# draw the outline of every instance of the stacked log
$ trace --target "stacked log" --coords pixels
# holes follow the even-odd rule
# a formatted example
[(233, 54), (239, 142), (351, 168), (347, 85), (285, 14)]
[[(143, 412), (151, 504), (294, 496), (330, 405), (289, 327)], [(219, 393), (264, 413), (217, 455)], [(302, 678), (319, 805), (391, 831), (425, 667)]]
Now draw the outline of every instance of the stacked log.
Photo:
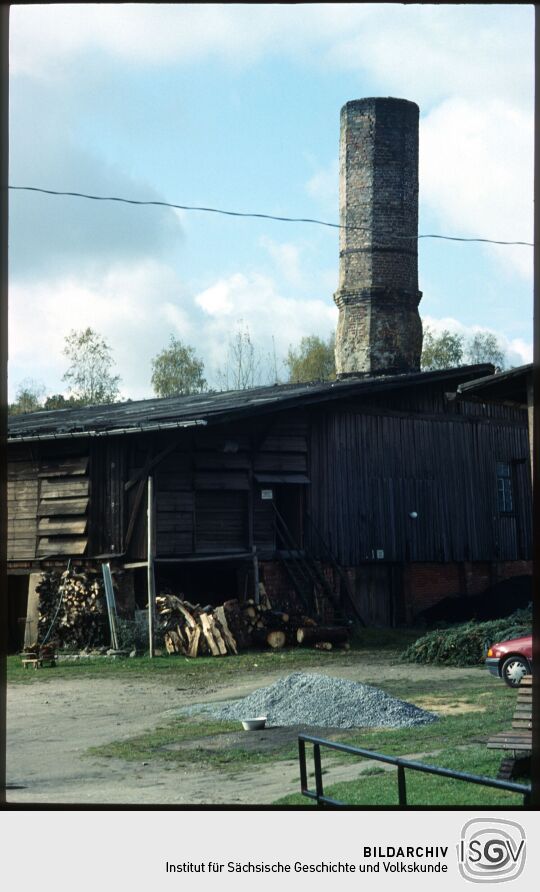
[(165, 648), (169, 654), (183, 654), (189, 657), (195, 657), (203, 655), (222, 656), (239, 653), (237, 642), (229, 626), (225, 606), (215, 608), (197, 606), (174, 595), (166, 594), (156, 598), (159, 627), (163, 633)]
[(169, 654), (182, 654), (189, 657), (196, 657), (201, 655), (226, 656), (255, 645), (275, 649), (302, 644), (322, 650), (330, 650), (335, 646), (346, 647), (349, 635), (348, 628), (319, 627), (311, 617), (274, 610), (265, 595), (258, 604), (252, 599), (241, 604), (236, 600), (230, 600), (218, 607), (195, 605), (172, 594), (163, 594), (156, 598), (159, 628), (163, 634), (165, 648)]
[(47, 635), (47, 643), (53, 643), (59, 648), (80, 650), (85, 648), (103, 646), (106, 642), (107, 633), (105, 620), (106, 608), (102, 582), (97, 573), (83, 573), (70, 569), (60, 573), (53, 571), (44, 572), (36, 588), (39, 597), (38, 630), (38, 642), (42, 643)]
[(265, 603), (261, 598), (261, 603), (256, 604), (254, 600), (249, 600), (242, 605), (242, 612), (247, 633), (253, 644), (266, 645), (274, 649), (280, 649), (287, 645), (292, 646), (297, 644), (296, 634), (299, 627), (317, 626), (315, 620), (303, 615), (294, 615), (281, 611), (273, 610), (266, 599)]

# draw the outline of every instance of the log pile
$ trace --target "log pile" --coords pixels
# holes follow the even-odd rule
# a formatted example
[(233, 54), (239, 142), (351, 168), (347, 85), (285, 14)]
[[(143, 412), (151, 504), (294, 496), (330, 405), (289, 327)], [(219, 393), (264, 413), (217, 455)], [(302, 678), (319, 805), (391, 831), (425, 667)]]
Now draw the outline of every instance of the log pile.
[(316, 627), (317, 623), (309, 617), (273, 610), (267, 600), (261, 598), (261, 603), (257, 604), (251, 599), (241, 606), (248, 637), (253, 645), (266, 645), (274, 649), (279, 649), (285, 646), (293, 646), (297, 644), (297, 630), (301, 627)]
[(237, 641), (230, 628), (225, 606), (217, 607), (194, 605), (174, 595), (166, 594), (156, 598), (159, 627), (163, 633), (165, 648), (169, 654), (182, 654), (189, 657), (195, 657), (203, 655), (222, 656), (238, 653)]
[(62, 573), (55, 571), (44, 572), (36, 588), (39, 598), (38, 640), (41, 644), (47, 635), (47, 643), (53, 643), (59, 648), (79, 650), (90, 647), (98, 647), (104, 645), (107, 639), (106, 608), (102, 582), (98, 574), (78, 572), (70, 568)]
[(156, 599), (159, 626), (167, 653), (194, 657), (204, 655), (223, 656), (234, 654), (251, 646), (269, 647), (275, 649), (301, 644), (323, 650), (331, 650), (334, 646), (347, 647), (349, 635), (348, 628), (319, 627), (314, 619), (301, 614), (295, 615), (273, 610), (263, 591), (258, 605), (252, 599), (241, 604), (236, 600), (230, 600), (218, 607), (195, 605), (172, 594), (163, 594)]

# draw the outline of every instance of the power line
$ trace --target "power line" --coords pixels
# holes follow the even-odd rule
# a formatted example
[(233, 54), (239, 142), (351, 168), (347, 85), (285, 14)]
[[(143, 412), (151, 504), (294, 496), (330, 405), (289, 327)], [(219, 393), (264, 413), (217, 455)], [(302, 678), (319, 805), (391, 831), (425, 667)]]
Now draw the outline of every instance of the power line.
[[(312, 218), (300, 218), (259, 213), (243, 212), (207, 207), (182, 205), (164, 201), (150, 200), (146, 201), (113, 196), (102, 196), (78, 192), (59, 191), (30, 186), (7, 186), (10, 190), (32, 192), (55, 196), (72, 197), (96, 201), (107, 201), (140, 206), (152, 206), (163, 207), (188, 211), (197, 211), (237, 217), (266, 219), (284, 222), (313, 224), (341, 230), (351, 230), (368, 233), (370, 231), (362, 227), (333, 223)], [(394, 239), (408, 240), (433, 239), (446, 240), (460, 242), (481, 243), (512, 246), (517, 245), (534, 247), (533, 243), (522, 241), (509, 241), (475, 237), (470, 238), (429, 233), (409, 236), (384, 233), (376, 233), (380, 236), (388, 236)]]

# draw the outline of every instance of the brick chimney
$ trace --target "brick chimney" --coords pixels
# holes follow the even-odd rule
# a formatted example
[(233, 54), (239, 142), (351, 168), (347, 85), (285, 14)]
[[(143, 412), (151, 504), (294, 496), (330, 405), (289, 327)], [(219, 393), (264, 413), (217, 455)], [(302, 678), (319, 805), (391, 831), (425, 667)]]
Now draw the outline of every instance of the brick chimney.
[(333, 297), (340, 311), (336, 339), (336, 365), (338, 376), (392, 374), (419, 371), (422, 345), (422, 327), (418, 309), (421, 293), (418, 289), (417, 237), (418, 231), (418, 136), (419, 108), (414, 102), (394, 98), (367, 98), (348, 102), (341, 110), (340, 135), (340, 224), (351, 228), (340, 230), (340, 272), (338, 290)]

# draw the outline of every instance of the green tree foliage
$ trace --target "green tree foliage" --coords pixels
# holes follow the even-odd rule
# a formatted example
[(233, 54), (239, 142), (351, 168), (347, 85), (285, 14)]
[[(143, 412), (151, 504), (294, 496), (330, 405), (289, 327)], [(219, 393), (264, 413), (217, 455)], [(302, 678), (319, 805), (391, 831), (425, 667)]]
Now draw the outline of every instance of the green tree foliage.
[(44, 410), (50, 410), (70, 408), (82, 405), (81, 401), (73, 397), (66, 397), (62, 394), (51, 394), (46, 399), (43, 406)]
[(169, 397), (203, 392), (208, 384), (203, 376), (204, 366), (202, 361), (198, 359), (193, 348), (184, 344), (171, 334), (169, 346), (152, 359), (152, 374), (151, 381), (155, 394), (159, 397)]
[(505, 367), (505, 356), (504, 351), (497, 339), (495, 335), (489, 332), (479, 332), (469, 341), (466, 351), (466, 358), (469, 364), (492, 363), (498, 371), (503, 371)]
[(421, 361), (422, 370), (434, 370), (458, 367), (463, 364), (464, 348), (464, 335), (452, 333), (445, 329), (437, 336), (426, 324), (423, 334), (423, 345)]
[(303, 337), (296, 348), (290, 347), (285, 362), (288, 372), (288, 380), (292, 383), (335, 380), (336, 376), (335, 361), (335, 336), (333, 332), (326, 341), (315, 335)]
[(26, 379), (20, 383), (16, 393), (15, 401), (9, 405), (8, 413), (14, 415), (38, 411), (43, 408), (42, 403), (43, 397), (45, 393), (45, 386), (31, 379)]
[(115, 402), (119, 395), (119, 387), (120, 377), (112, 374), (113, 361), (111, 349), (103, 338), (96, 332), (89, 327), (83, 330), (77, 331), (73, 330), (65, 339), (64, 355), (68, 357), (71, 364), (62, 379), (68, 383), (71, 395), (79, 405), (88, 405), (107, 404)]
[(486, 331), (479, 332), (467, 340), (463, 334), (453, 333), (445, 329), (438, 336), (425, 324), (424, 330), (422, 357), (421, 361), (422, 371), (452, 368), (467, 364), (492, 363), (499, 372), (505, 368), (505, 357), (504, 350), (494, 334)]

